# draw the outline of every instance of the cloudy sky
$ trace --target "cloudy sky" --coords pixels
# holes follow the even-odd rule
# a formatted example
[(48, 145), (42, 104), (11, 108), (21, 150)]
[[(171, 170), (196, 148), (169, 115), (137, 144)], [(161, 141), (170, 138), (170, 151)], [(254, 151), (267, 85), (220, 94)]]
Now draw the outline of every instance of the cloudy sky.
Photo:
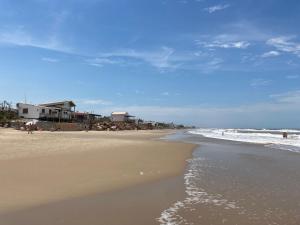
[(128, 111), (136, 116), (151, 120), (170, 121), (208, 127), (258, 127), (263, 128), (300, 127), (300, 0), (245, 0), (241, 1), (225, 0), (101, 0), (0, 0), (0, 101), (5, 99), (14, 103), (27, 101), (33, 104), (57, 100), (72, 99), (77, 103), (80, 110), (108, 114), (114, 110)]

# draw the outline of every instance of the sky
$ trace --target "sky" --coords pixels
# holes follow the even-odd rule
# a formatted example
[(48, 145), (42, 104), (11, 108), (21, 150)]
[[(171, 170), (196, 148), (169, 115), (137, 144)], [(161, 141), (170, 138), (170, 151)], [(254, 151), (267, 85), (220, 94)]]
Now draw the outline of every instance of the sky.
[(7, 100), (12, 103), (23, 102), (37, 104), (50, 101), (71, 100), (75, 101), (78, 110), (108, 115), (113, 111), (126, 111), (140, 119), (180, 123), (203, 127), (300, 128), (300, 0), (245, 0), (241, 1), (225, 0), (66, 0), (0, 0), (0, 100)]

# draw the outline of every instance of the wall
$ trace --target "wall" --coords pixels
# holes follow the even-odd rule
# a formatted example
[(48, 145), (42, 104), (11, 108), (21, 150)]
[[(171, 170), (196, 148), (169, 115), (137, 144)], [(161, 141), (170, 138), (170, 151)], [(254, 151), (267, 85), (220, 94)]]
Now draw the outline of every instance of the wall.
[[(37, 106), (32, 105), (28, 104), (18, 103), (17, 108), (18, 106), (18, 113), (19, 117), (29, 119), (39, 119), (40, 111), (39, 107)], [(28, 113), (26, 114), (23, 113), (23, 109), (28, 109)]]
[(83, 124), (75, 123), (64, 123), (46, 122), (41, 122), (41, 121), (36, 124), (38, 129), (40, 130), (47, 131), (56, 131), (54, 130), (63, 131), (80, 131), (85, 129), (85, 128)]
[(116, 122), (119, 121), (125, 121), (125, 115), (112, 115), (111, 117), (112, 121)]

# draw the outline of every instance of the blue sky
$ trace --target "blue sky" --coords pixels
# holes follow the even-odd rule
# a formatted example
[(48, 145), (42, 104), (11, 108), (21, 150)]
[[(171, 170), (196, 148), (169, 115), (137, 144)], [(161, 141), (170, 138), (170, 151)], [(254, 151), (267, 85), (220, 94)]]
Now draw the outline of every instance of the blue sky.
[(106, 115), (115, 110), (128, 111), (136, 116), (150, 120), (169, 121), (208, 127), (300, 127), (300, 2), (296, 0), (235, 1), (231, 0), (117, 0), (50, 0), (0, 0), (0, 100), (5, 99), (14, 103), (26, 101), (35, 104), (50, 101), (69, 99), (74, 100), (81, 111), (91, 111)]

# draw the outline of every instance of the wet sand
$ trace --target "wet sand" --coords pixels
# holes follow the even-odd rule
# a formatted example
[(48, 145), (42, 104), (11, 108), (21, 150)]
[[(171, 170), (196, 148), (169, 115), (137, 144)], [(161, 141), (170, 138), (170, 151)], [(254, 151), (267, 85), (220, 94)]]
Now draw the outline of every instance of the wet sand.
[[(110, 132), (37, 132), (32, 135), (8, 129), (0, 129), (0, 178), (1, 182), (0, 201), (0, 224), (6, 225), (63, 224), (121, 224), (140, 224), (133, 221), (144, 221), (143, 224), (155, 224), (155, 219), (166, 206), (183, 194), (182, 176), (186, 163), (186, 159), (190, 158), (195, 145), (176, 142), (167, 142), (156, 139), (170, 133), (170, 131), (138, 131)], [(136, 213), (141, 216), (134, 217)]]
[(4, 214), (0, 216), (0, 224), (7, 225), (55, 225), (105, 225), (147, 225), (160, 224), (157, 220), (164, 209), (173, 203), (174, 199), (184, 198), (184, 189), (182, 176), (167, 178), (163, 180), (135, 186), (114, 191), (91, 195), (83, 197), (69, 199), (48, 204), (41, 205), (37, 207), (28, 208), (14, 212)]

